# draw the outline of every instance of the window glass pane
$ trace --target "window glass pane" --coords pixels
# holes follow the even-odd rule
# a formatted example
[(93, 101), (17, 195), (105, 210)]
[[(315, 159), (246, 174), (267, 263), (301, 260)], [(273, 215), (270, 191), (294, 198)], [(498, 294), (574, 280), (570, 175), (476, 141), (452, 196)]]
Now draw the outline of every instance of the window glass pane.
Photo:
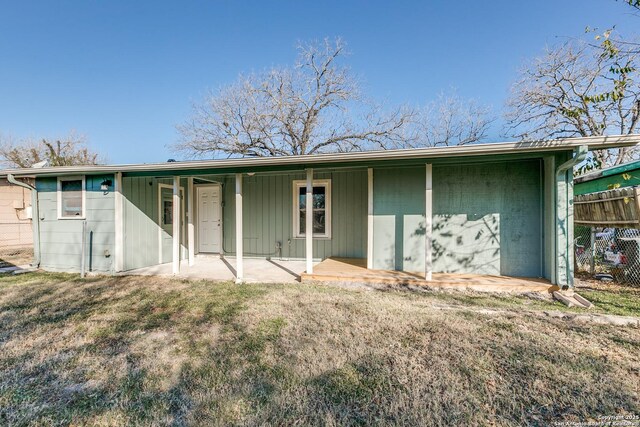
[(75, 180), (71, 181), (61, 181), (61, 215), (64, 217), (82, 216), (83, 211), (82, 200), (82, 180)]
[(300, 234), (304, 234), (305, 229), (306, 231), (307, 223), (307, 217), (304, 210), (301, 210), (299, 213), (299, 219), (298, 223), (300, 227)]
[(326, 189), (323, 185), (322, 187), (314, 187), (313, 190), (313, 205), (314, 209), (324, 209), (325, 207), (325, 193)]
[[(327, 187), (324, 185), (319, 186), (317, 185), (313, 187), (313, 231), (314, 235), (321, 235), (326, 234), (327, 228), (326, 219)], [(299, 186), (297, 191), (298, 193), (299, 219), (298, 224), (299, 226), (298, 235), (304, 235), (306, 230), (306, 185)]]
[(313, 211), (313, 234), (324, 234), (326, 229), (326, 221), (325, 210), (319, 211)]
[(82, 189), (82, 180), (74, 180), (70, 181), (61, 181), (61, 189), (63, 192), (66, 191), (81, 191)]
[(299, 187), (299, 208), (301, 209), (305, 209), (306, 207), (306, 187)]
[(172, 225), (173, 223), (173, 204), (171, 200), (164, 200), (163, 203), (163, 225)]

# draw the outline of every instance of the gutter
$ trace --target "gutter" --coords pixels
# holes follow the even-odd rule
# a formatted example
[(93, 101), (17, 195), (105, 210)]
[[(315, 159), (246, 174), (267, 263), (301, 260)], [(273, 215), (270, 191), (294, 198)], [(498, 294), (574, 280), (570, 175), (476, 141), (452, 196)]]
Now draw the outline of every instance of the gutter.
[(38, 193), (36, 188), (24, 182), (16, 180), (13, 174), (8, 174), (7, 179), (9, 183), (31, 190), (32, 219), (32, 222), (34, 238), (33, 240), (34, 244), (34, 258), (31, 266), (38, 268), (41, 262), (40, 249), (39, 210)]
[(361, 163), (365, 166), (369, 161), (422, 160), (444, 159), (469, 156), (482, 156), (527, 153), (547, 153), (557, 151), (568, 151), (583, 146), (588, 146), (591, 150), (613, 148), (640, 144), (640, 134), (628, 135), (604, 136), (559, 139), (555, 140), (476, 144), (454, 146), (356, 152), (272, 157), (248, 157), (219, 160), (205, 160), (142, 164), (52, 167), (19, 169), (0, 171), (0, 176), (10, 173), (19, 176), (55, 176), (81, 174), (152, 172), (180, 172), (187, 173), (192, 170), (206, 169), (213, 173), (217, 169), (233, 169), (225, 173), (234, 173), (255, 172), (256, 168), (281, 167), (294, 167), (303, 169), (312, 165), (326, 165), (344, 163)]
[(559, 282), (560, 272), (560, 261), (558, 257), (558, 243), (560, 240), (560, 223), (561, 219), (559, 215), (558, 204), (558, 196), (557, 191), (561, 176), (564, 174), (565, 184), (564, 188), (565, 204), (563, 208), (565, 211), (565, 237), (564, 246), (565, 252), (566, 285), (559, 286), (563, 288), (564, 286), (573, 287), (573, 280), (570, 274), (572, 267), (572, 259), (573, 233), (568, 231), (573, 229), (573, 224), (569, 224), (569, 213), (572, 197), (572, 191), (571, 186), (574, 178), (566, 175), (573, 172), (573, 167), (585, 160), (589, 151), (587, 145), (581, 145), (574, 150), (574, 157), (568, 160), (557, 167), (555, 177), (556, 205), (556, 212), (555, 216), (556, 222), (555, 254), (554, 259), (556, 259), (555, 266), (555, 274), (556, 282)]

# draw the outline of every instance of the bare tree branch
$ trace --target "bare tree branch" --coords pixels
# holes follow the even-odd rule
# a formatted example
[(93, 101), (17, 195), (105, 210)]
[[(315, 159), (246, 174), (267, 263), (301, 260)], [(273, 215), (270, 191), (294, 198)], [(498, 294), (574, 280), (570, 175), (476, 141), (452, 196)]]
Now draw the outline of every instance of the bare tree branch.
[[(636, 67), (636, 54), (610, 49), (605, 52), (601, 48), (584, 43), (573, 41), (563, 45), (547, 49), (544, 55), (528, 63), (520, 72), (520, 78), (513, 84), (511, 96), (507, 102), (507, 136), (523, 139), (544, 139), (577, 136), (589, 136), (609, 134), (630, 134), (637, 130), (640, 105), (640, 84), (638, 71)], [(593, 153), (593, 160), (600, 166), (615, 165), (640, 158), (638, 148), (620, 150), (598, 151)]]
[(489, 110), (471, 101), (464, 101), (457, 96), (443, 97), (420, 110), (407, 107), (387, 108), (363, 97), (357, 81), (349, 69), (340, 63), (346, 52), (344, 43), (338, 39), (334, 41), (326, 40), (322, 43), (300, 44), (298, 58), (294, 67), (276, 68), (264, 73), (242, 76), (233, 84), (208, 95), (204, 103), (194, 104), (193, 115), (188, 122), (178, 127), (182, 138), (173, 148), (189, 157), (230, 156), (277, 156), (341, 152), (382, 148), (398, 148), (463, 144), (484, 140), (491, 121), (488, 117)]
[[(294, 67), (273, 69), (268, 72), (240, 77), (237, 82), (214, 93), (209, 93), (204, 103), (194, 105), (193, 116), (188, 122), (178, 127), (183, 138), (172, 148), (190, 157), (203, 157), (220, 155), (243, 156), (274, 156), (307, 154), (336, 151), (349, 151), (366, 149), (399, 140), (402, 129), (414, 112), (408, 109), (400, 109), (382, 118), (382, 111), (361, 98), (357, 82), (348, 69), (339, 63), (345, 54), (345, 44), (338, 38), (334, 41), (326, 40), (322, 43), (302, 44), (298, 47), (299, 57)], [(361, 118), (351, 112), (356, 110), (364, 112)]]
[(85, 137), (71, 132), (67, 137), (60, 139), (42, 139), (40, 140), (28, 139), (18, 141), (8, 137), (0, 138), (0, 164), (8, 167), (27, 168), (37, 163), (45, 161), (51, 166), (93, 165), (102, 163), (103, 161), (99, 154), (89, 148)]

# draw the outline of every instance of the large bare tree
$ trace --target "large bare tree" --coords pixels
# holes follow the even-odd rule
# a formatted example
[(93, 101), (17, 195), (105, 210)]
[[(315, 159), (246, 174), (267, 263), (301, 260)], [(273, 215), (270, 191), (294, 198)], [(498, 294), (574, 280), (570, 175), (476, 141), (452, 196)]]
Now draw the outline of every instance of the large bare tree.
[[(520, 78), (513, 86), (511, 96), (507, 103), (508, 134), (523, 139), (540, 139), (579, 136), (593, 136), (609, 134), (632, 134), (640, 131), (640, 77), (637, 67), (637, 54), (618, 49), (604, 39), (601, 46), (593, 46), (588, 43), (572, 42), (548, 49), (544, 55), (534, 60), (522, 69)], [(638, 158), (638, 150), (634, 146), (614, 150), (593, 152), (593, 160), (597, 167), (619, 164)]]
[(494, 120), (489, 106), (483, 105), (472, 99), (463, 99), (454, 91), (448, 94), (441, 93), (437, 99), (416, 110), (411, 122), (407, 124), (404, 134), (406, 138), (400, 142), (399, 148), (430, 147), (461, 145), (482, 142), (487, 139), (490, 127)]
[(332, 41), (325, 38), (324, 42), (300, 45), (298, 61), (294, 67), (275, 68), (267, 72), (240, 77), (234, 84), (207, 95), (203, 103), (195, 104), (193, 116), (188, 122), (178, 127), (183, 138), (173, 148), (189, 157), (208, 157), (214, 155), (267, 156), (312, 154), (326, 152), (360, 150), (372, 146), (383, 146), (397, 143), (405, 138), (402, 131), (414, 114), (408, 108), (398, 108), (386, 112), (378, 105), (373, 105), (361, 96), (358, 83), (348, 68), (341, 64), (346, 45), (339, 39)]
[(0, 164), (6, 167), (27, 168), (39, 163), (46, 161), (49, 166), (95, 165), (101, 162), (100, 155), (89, 148), (85, 137), (79, 136), (72, 132), (67, 137), (60, 139), (33, 139), (17, 140), (7, 137), (0, 140)]

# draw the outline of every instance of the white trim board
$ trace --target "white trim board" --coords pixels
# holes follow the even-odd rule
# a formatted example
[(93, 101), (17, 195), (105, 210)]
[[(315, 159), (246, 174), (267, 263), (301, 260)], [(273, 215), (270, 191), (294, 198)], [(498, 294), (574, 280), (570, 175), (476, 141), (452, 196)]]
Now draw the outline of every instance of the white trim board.
[[(315, 239), (331, 239), (332, 233), (332, 229), (331, 225), (332, 219), (332, 200), (331, 179), (313, 179), (313, 187), (318, 186), (325, 186), (325, 213), (326, 217), (325, 224), (325, 233), (323, 234), (314, 233), (312, 237)], [(299, 199), (298, 197), (300, 188), (306, 188), (306, 180), (293, 180), (293, 211), (292, 215), (293, 237), (295, 239), (305, 239), (306, 234), (299, 233), (300, 228), (299, 217)]]
[(379, 160), (384, 161), (415, 159), (423, 159), (428, 163), (428, 159), (449, 158), (461, 156), (484, 156), (502, 154), (531, 153), (547, 153), (555, 151), (569, 151), (586, 144), (590, 150), (633, 146), (640, 143), (640, 134), (633, 135), (617, 135), (570, 138), (562, 138), (553, 140), (475, 144), (457, 146), (437, 147), (342, 153), (253, 158), (240, 158), (220, 160), (208, 160), (147, 164), (78, 166), (14, 169), (0, 171), (0, 177), (11, 173), (17, 177), (32, 176), (49, 176), (122, 172), (167, 171), (199, 169), (217, 169), (276, 166), (288, 166), (296, 170), (319, 163), (323, 164), (347, 162), (363, 162), (363, 166), (369, 161)]
[[(86, 175), (77, 175), (79, 176), (58, 177), (57, 180), (57, 220), (81, 220), (86, 219)], [(62, 216), (62, 181), (76, 181), (81, 179), (81, 201), (82, 205), (81, 210), (81, 215), (77, 216)]]
[[(168, 184), (158, 183), (158, 202), (157, 206), (158, 210), (157, 212), (158, 228), (158, 258), (159, 264), (163, 263), (162, 234), (163, 230), (162, 225), (162, 188), (168, 189), (173, 192), (173, 185)], [(185, 245), (185, 234), (186, 221), (184, 220), (185, 216), (185, 208), (184, 187), (180, 186), (181, 209), (182, 229), (180, 234), (181, 240), (181, 246)], [(181, 253), (181, 260), (183, 257)]]

